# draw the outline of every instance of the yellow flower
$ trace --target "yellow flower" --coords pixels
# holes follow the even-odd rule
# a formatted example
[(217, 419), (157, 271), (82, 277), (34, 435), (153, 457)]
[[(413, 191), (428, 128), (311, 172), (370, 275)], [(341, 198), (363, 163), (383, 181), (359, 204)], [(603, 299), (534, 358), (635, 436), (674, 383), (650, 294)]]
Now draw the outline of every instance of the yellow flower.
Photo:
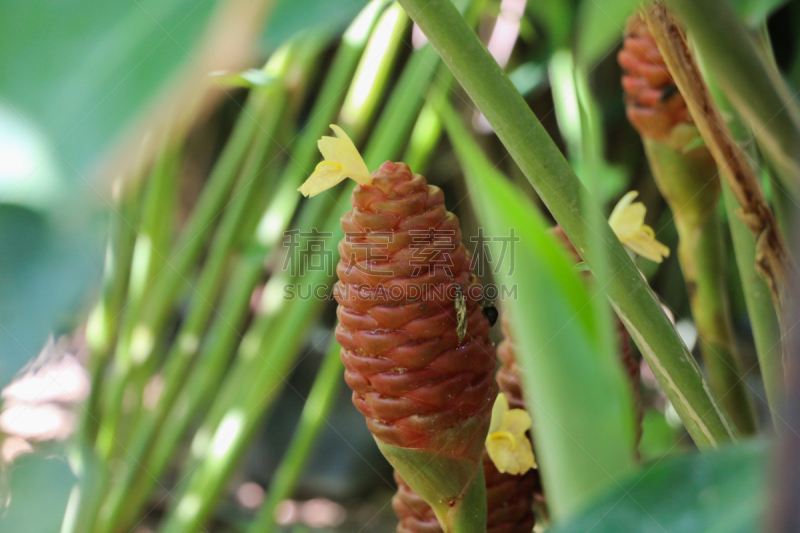
[(486, 448), (489, 455), (499, 472), (520, 475), (525, 473), (536, 465), (531, 443), (526, 433), (531, 427), (531, 419), (528, 413), (522, 409), (509, 409), (509, 405), (504, 393), (499, 393), (493, 407), (489, 432), (486, 441)]
[(641, 202), (633, 202), (639, 193), (635, 191), (630, 191), (621, 199), (612, 212), (608, 221), (611, 227), (622, 243), (636, 254), (658, 263), (662, 262), (663, 258), (669, 256), (670, 251), (668, 247), (656, 240), (653, 229), (644, 223), (646, 208)]
[(348, 177), (363, 185), (369, 185), (372, 181), (368, 169), (360, 154), (352, 141), (338, 125), (330, 125), (337, 138), (324, 136), (318, 142), (318, 146), (325, 159), (317, 166), (312, 174), (298, 190), (305, 196), (314, 196), (334, 186)]

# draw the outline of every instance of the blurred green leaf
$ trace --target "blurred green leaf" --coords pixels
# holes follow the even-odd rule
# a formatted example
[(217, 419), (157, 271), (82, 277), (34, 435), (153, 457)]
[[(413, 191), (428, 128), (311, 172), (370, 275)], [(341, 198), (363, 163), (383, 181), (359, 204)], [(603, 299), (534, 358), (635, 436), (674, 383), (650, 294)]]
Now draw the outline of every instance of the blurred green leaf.
[(658, 462), (611, 491), (573, 520), (549, 529), (549, 533), (618, 533), (622, 531), (635, 531), (639, 533), (750, 533), (760, 530), (759, 520), (764, 510), (766, 478), (765, 473), (765, 455), (767, 444), (763, 441), (752, 441), (745, 444), (725, 447), (716, 452), (695, 453), (671, 457)]
[(526, 11), (533, 19), (543, 26), (552, 50), (568, 46), (574, 19), (574, 7), (572, 1), (529, 1), (526, 5)]
[(634, 12), (640, 0), (583, 0), (578, 9), (576, 29), (576, 60), (580, 65), (590, 66), (604, 57), (623, 36), (627, 18)]
[(25, 208), (0, 203), (0, 299), (0, 387), (4, 386), (23, 365), (38, 354), (49, 334), (59, 332), (53, 330), (60, 324), (75, 327), (75, 322), (67, 322), (68, 312), (80, 304), (86, 288), (92, 280), (99, 279), (102, 260), (102, 252), (97, 227), (91, 224), (72, 226), (57, 222)]
[(764, 21), (776, 10), (788, 2), (786, 0), (731, 0), (732, 4), (739, 15), (749, 27), (754, 28)]
[(60, 530), (61, 525), (71, 488), (75, 484), (75, 479), (65, 459), (58, 457), (45, 458), (42, 454), (37, 453), (21, 456), (6, 468), (10, 469), (4, 475), (10, 476), (10, 505), (0, 517), (0, 531), (6, 532), (43, 533), (53, 533)]
[(0, 20), (0, 95), (56, 152), (55, 159), (78, 172), (84, 172), (124, 125), (128, 125), (147, 101), (163, 87), (178, 65), (191, 61), (191, 53), (217, 3), (213, 0), (138, 0), (134, 2), (110, 2), (98, 0), (65, 3), (57, 0), (32, 0), (24, 2), (0, 0), (3, 16)]
[(275, 49), (294, 35), (302, 31), (310, 29), (325, 32), (335, 32), (342, 29), (353, 20), (360, 10), (364, 8), (367, 0), (281, 0), (276, 6), (267, 25), (264, 37), (265, 46), (269, 49)]

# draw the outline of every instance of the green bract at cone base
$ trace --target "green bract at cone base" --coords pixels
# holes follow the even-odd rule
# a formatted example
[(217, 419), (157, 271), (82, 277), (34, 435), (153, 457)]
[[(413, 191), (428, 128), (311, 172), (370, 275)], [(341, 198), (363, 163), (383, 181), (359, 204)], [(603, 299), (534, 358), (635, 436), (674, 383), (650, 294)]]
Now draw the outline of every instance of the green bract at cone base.
[(487, 511), (485, 482), (481, 463), (464, 458), (456, 458), (438, 454), (427, 450), (402, 448), (384, 443), (376, 439), (377, 444), (383, 454), (409, 486), (423, 498), (433, 509), (445, 533), (482, 533), (486, 531)]

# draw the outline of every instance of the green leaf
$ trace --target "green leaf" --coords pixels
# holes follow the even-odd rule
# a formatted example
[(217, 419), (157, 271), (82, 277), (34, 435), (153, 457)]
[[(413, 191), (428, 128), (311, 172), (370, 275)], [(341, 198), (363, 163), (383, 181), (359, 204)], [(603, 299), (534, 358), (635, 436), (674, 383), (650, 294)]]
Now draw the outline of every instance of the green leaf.
[[(450, 107), (441, 106), (440, 114), (462, 165), (479, 220), (491, 240), (492, 257), (511, 264), (495, 265), (493, 276), (507, 294), (502, 305), (511, 318), (519, 362), (533, 420), (533, 430), (546, 491), (553, 514), (559, 518), (568, 516), (635, 468), (633, 458), (634, 413), (631, 390), (614, 351), (602, 349), (604, 337), (596, 329), (595, 309), (585, 286), (565, 256), (563, 248), (546, 230), (545, 221), (531, 201), (490, 164)], [(508, 244), (514, 250), (510, 257), (502, 239), (514, 234), (518, 240)]]
[(99, 279), (102, 262), (102, 253), (98, 229), (92, 224), (72, 226), (22, 207), (0, 203), (0, 309), (0, 387), (8, 383), (17, 371), (40, 352), (49, 334), (59, 332), (53, 328), (62, 325), (73, 327), (77, 324), (67, 322), (70, 315), (81, 302), (84, 291), (91, 281)]
[(83, 173), (121, 129), (131, 121), (154, 94), (162, 88), (178, 66), (191, 60), (192, 51), (217, 3), (213, 0), (198, 2), (191, 0), (141, 0), (134, 2), (110, 2), (102, 0), (85, 0), (77, 3), (54, 0), (34, 0), (23, 2), (0, 0), (0, 66), (0, 95), (56, 152), (56, 161)]
[(573, 520), (549, 529), (549, 533), (617, 533), (621, 531), (635, 531), (639, 533), (751, 533), (758, 530), (766, 496), (765, 453), (768, 444), (763, 441), (752, 441), (742, 445), (725, 447), (714, 453), (694, 453), (671, 457), (646, 468), (644, 472), (626, 481), (608, 493)]
[(590, 66), (604, 57), (610, 50), (623, 36), (627, 19), (637, 8), (640, 0), (607, 0), (602, 2), (595, 0), (583, 0), (579, 5), (575, 32), (576, 38), (576, 59), (580, 64)]
[(54, 457), (46, 458), (40, 453), (21, 456), (10, 465), (3, 466), (9, 469), (2, 474), (10, 477), (10, 487), (4, 487), (10, 490), (10, 504), (0, 517), (0, 531), (34, 533), (51, 533), (59, 531), (71, 489), (75, 482), (75, 478), (64, 458)]

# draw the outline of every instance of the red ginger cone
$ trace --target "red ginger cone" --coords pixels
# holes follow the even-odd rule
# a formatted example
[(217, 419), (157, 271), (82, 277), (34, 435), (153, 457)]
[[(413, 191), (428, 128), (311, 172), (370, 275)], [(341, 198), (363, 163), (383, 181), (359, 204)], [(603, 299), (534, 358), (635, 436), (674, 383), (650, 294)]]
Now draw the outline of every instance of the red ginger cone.
[(630, 122), (643, 137), (667, 142), (675, 126), (691, 121), (684, 99), (678, 90), (658, 48), (644, 20), (637, 14), (628, 19), (626, 36), (622, 49), (618, 55), (618, 61), (624, 72), (622, 83), (626, 95), (627, 115)]
[[(344, 216), (341, 222), (345, 235), (339, 246), (338, 282), (335, 291), (339, 322), (336, 332), (346, 370), (345, 379), (353, 390), (353, 403), (365, 415), (368, 426), (385, 456), (402, 476), (432, 505), (446, 529), (453, 529), (454, 514), (465, 513), (464, 507), (481, 507), (483, 484), (478, 468), (497, 389), (493, 376), (496, 355), (489, 337), (489, 324), (481, 309), (481, 284), (470, 268), (470, 255), (464, 248), (457, 218), (445, 210), (443, 193), (419, 175), (412, 175), (406, 164), (386, 162), (372, 174), (372, 184), (356, 186), (352, 196), (353, 209)], [(462, 294), (465, 305), (466, 334), (459, 340), (456, 302)]]
[[(535, 499), (543, 500), (538, 470), (532, 469), (522, 475), (515, 475), (499, 472), (484, 448), (482, 463), (486, 486), (488, 512), (486, 525), (487, 533), (531, 533), (535, 524), (533, 505)], [(398, 491), (392, 501), (393, 508), (399, 519), (397, 533), (441, 533), (442, 530), (431, 507), (405, 483), (395, 471), (395, 479), (398, 485)], [(505, 395), (511, 409), (525, 409), (525, 405), (513, 345), (507, 325), (507, 320), (502, 320), (505, 338), (498, 347), (497, 353), (502, 363), (496, 377), (501, 390)]]

